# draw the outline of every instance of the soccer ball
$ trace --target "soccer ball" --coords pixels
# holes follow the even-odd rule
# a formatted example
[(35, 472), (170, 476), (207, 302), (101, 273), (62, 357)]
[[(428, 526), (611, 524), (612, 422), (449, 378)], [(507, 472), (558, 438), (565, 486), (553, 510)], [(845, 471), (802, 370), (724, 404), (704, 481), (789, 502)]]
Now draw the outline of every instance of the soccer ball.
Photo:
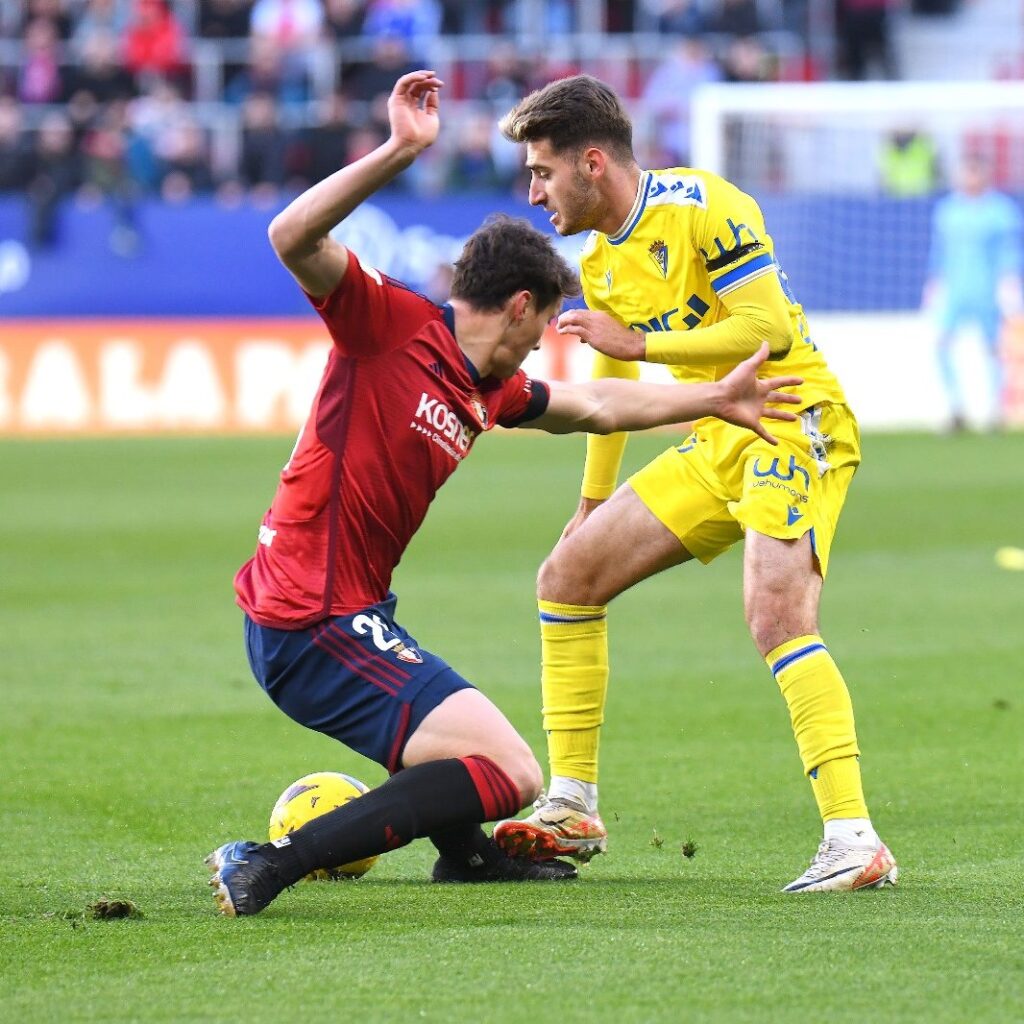
[[(335, 772), (320, 772), (307, 775), (294, 782), (281, 794), (272, 810), (269, 827), (269, 838), (273, 841), (291, 833), (315, 818), (344, 805), (370, 790), (364, 783), (348, 775)], [(368, 872), (378, 858), (374, 856), (331, 869), (319, 869), (306, 876), (305, 880), (330, 880), (358, 878)]]

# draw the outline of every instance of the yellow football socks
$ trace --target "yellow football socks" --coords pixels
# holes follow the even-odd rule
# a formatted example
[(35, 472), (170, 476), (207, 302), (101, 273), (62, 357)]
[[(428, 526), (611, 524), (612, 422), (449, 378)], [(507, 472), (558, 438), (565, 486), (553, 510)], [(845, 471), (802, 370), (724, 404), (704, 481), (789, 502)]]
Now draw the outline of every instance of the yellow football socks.
[(603, 721), (608, 679), (607, 616), (606, 606), (584, 606), (568, 605), (540, 600), (538, 604), (541, 625), (543, 722), (547, 734), (551, 774), (596, 783), (600, 726)]
[(841, 818), (868, 818), (862, 787), (852, 703), (842, 676), (819, 635), (805, 635), (786, 642), (770, 652), (766, 658), (786, 701), (804, 769), (810, 778), (812, 787), (823, 821)]

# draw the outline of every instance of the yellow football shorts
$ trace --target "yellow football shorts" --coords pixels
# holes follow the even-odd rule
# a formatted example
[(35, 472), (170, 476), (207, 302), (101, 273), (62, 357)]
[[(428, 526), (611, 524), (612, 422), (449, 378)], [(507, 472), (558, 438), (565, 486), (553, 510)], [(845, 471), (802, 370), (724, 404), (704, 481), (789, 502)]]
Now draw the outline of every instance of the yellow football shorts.
[(799, 412), (797, 422), (769, 422), (769, 429), (780, 443), (774, 447), (752, 432), (716, 419), (701, 420), (683, 443), (669, 449), (628, 479), (630, 485), (653, 514), (673, 532), (690, 553), (706, 565), (740, 539), (746, 527), (778, 539), (796, 539), (808, 532), (822, 577), (827, 573), (829, 552), (848, 487), (860, 461), (859, 427), (850, 409), (846, 405), (822, 403)]

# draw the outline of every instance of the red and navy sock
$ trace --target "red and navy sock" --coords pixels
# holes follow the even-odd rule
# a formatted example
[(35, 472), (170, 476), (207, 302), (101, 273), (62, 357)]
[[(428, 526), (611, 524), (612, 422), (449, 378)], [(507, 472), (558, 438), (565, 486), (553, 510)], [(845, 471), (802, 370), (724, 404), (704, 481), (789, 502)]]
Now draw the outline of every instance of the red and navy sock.
[(460, 839), (458, 830), (518, 813), (522, 806), (517, 786), (496, 764), (486, 757), (476, 756), (435, 761), (405, 769), (365, 795), (313, 820), (287, 837), (287, 843), (261, 845), (260, 850), (275, 866), (283, 883), (289, 886), (313, 870), (333, 867), (402, 847), (418, 837), (440, 837), (459, 859), (472, 856), (474, 838), (468, 830), (462, 832), (463, 855), (458, 854)]

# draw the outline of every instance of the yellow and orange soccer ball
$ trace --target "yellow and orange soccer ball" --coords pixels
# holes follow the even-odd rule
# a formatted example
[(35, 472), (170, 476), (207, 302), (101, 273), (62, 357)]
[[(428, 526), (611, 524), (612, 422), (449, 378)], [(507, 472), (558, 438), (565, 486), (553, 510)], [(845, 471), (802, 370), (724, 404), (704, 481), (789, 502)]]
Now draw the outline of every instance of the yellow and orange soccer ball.
[[(269, 829), (269, 839), (276, 840), (296, 830), (315, 818), (344, 805), (369, 791), (369, 787), (354, 777), (339, 772), (318, 772), (304, 776), (288, 786), (278, 799), (271, 814)], [(330, 869), (322, 869), (305, 876), (305, 880), (331, 880), (359, 878), (371, 869), (379, 857), (374, 856)]]

